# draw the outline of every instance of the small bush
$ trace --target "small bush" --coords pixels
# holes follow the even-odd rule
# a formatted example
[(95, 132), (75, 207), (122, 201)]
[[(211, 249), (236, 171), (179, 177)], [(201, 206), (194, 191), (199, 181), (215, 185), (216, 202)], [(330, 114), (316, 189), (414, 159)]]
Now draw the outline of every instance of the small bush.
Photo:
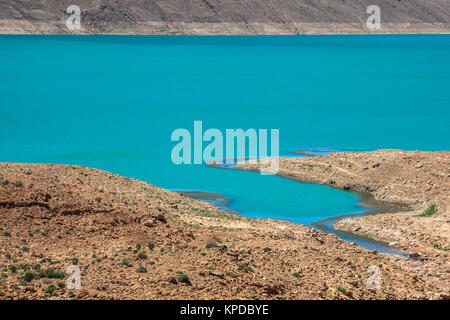
[(129, 266), (129, 260), (125, 258), (124, 258), (121, 263), (121, 265), (125, 266)]
[(154, 243), (149, 243), (148, 246), (149, 249), (152, 250), (154, 249), (155, 245)]
[(177, 280), (181, 282), (190, 283), (190, 279), (189, 276), (185, 275), (187, 274), (181, 273), (177, 278)]
[(45, 290), (45, 293), (49, 295), (53, 295), (55, 290), (57, 289), (56, 286), (52, 285), (48, 286)]
[(39, 275), (40, 275), (41, 278), (56, 279), (60, 279), (65, 278), (66, 274), (63, 272), (53, 270), (55, 269), (49, 268), (51, 269), (41, 270)]
[(19, 268), (20, 268), (25, 271), (28, 271), (30, 269), (30, 265), (28, 264), (19, 264)]
[(140, 253), (139, 251), (138, 258), (141, 259), (146, 259), (148, 258), (147, 254), (143, 251), (141, 251)]
[(205, 248), (210, 249), (208, 248), (218, 247), (218, 244), (216, 243), (209, 243), (205, 245)]
[(343, 293), (344, 294), (348, 293), (347, 292), (347, 290), (345, 288), (341, 287), (337, 287), (337, 290)]
[(251, 267), (247, 265), (249, 264), (246, 263), (242, 263), (238, 264), (238, 267), (242, 270), (247, 273), (252, 271)]
[(17, 181), (13, 184), (17, 187), (23, 187), (23, 182), (21, 181)]
[(17, 267), (13, 265), (10, 265), (8, 268), (11, 273), (15, 274), (17, 271)]
[(416, 215), (419, 217), (426, 217), (434, 215), (437, 211), (436, 205), (432, 205), (425, 210), (425, 211), (420, 214)]
[(35, 279), (39, 279), (39, 275), (32, 272), (26, 272), (24, 276), (23, 277), (23, 281), (26, 283), (28, 283)]
[(138, 273), (147, 273), (147, 269), (141, 266), (135, 271)]

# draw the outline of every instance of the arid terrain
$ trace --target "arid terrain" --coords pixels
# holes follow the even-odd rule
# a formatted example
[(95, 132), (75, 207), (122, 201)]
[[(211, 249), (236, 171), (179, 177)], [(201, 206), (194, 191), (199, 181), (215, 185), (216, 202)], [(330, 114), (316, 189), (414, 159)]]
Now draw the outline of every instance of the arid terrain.
[[(382, 203), (397, 204), (407, 208), (404, 212), (388, 213), (341, 220), (334, 224), (334, 228), (389, 243), (393, 247), (415, 259), (426, 261), (424, 265), (429, 267), (429, 274), (445, 282), (448, 291), (450, 282), (450, 264), (447, 258), (450, 247), (450, 152), (431, 152), (388, 150), (379, 150), (371, 152), (332, 153), (328, 156), (316, 156), (304, 158), (280, 158), (280, 168), (278, 175), (288, 178), (310, 183), (317, 183), (334, 187), (339, 189), (357, 191), (369, 196)], [(260, 170), (261, 165), (257, 160), (237, 164), (236, 168), (256, 171)]]
[[(442, 246), (429, 260), (420, 261), (369, 251), (330, 235), (301, 225), (272, 220), (248, 218), (222, 211), (211, 204), (190, 199), (179, 193), (167, 191), (144, 182), (85, 167), (60, 165), (0, 163), (0, 299), (449, 299), (448, 278), (449, 273), (445, 227), (439, 236), (429, 235)], [(81, 289), (70, 290), (66, 284), (66, 270), (71, 264), (81, 268)], [(371, 274), (366, 272), (370, 265), (380, 268), (381, 278), (380, 289), (368, 289), (367, 281)], [(441, 219), (446, 213), (438, 200), (447, 195), (442, 191), (439, 196), (429, 200), (437, 203), (439, 212), (433, 217), (416, 218), (425, 221)], [(294, 159), (299, 162), (296, 167), (316, 163), (316, 167), (304, 172), (318, 170), (320, 158)], [(429, 165), (425, 153), (418, 175), (423, 178)], [(377, 162), (382, 169), (390, 161), (386, 160), (368, 160), (369, 171)], [(331, 169), (336, 175), (336, 184), (340, 185), (337, 167)], [(428, 179), (437, 184), (449, 177)], [(431, 172), (444, 175), (445, 166)], [(448, 153), (442, 153), (443, 160), (448, 161)], [(354, 168), (363, 164), (353, 161)], [(410, 219), (416, 219), (409, 212)], [(431, 240), (424, 240), (426, 246)]]
[(75, 30), (74, 33), (91, 34), (209, 35), (288, 34), (346, 34), (379, 33), (385, 34), (396, 33), (450, 33), (450, 4), (448, 0), (379, 0), (375, 3), (381, 8), (382, 26), (380, 30), (369, 30), (365, 24), (369, 15), (365, 10), (374, 2), (369, 0), (334, 1), (290, 0), (254, 0), (242, 1), (220, 0), (117, 0), (113, 1), (101, 0), (55, 0), (37, 1), (15, 0), (0, 0), (0, 34), (65, 34), (72, 33), (66, 26), (66, 21), (69, 15), (65, 10), (71, 5), (78, 5), (81, 10), (81, 30)]

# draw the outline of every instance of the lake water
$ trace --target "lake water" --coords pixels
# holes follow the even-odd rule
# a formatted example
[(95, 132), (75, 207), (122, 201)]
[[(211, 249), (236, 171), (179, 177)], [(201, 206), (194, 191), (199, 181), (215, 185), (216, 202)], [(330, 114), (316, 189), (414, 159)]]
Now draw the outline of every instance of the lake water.
[(106, 36), (0, 36), (0, 161), (77, 164), (98, 168), (147, 181), (155, 185), (174, 190), (197, 190), (224, 194), (231, 200), (229, 207), (245, 215), (256, 217), (273, 217), (307, 224), (324, 218), (363, 211), (357, 194), (250, 172), (210, 168), (204, 165), (173, 165), (170, 155), (175, 143), (170, 141), (171, 132), (179, 127), (193, 130), (193, 120), (203, 120), (203, 128), (255, 128), (280, 129), (280, 154), (299, 149), (361, 149), (398, 148), (410, 150), (450, 150), (450, 35), (430, 35), (426, 36), (318, 36), (196, 37), (170, 36), (158, 37)]

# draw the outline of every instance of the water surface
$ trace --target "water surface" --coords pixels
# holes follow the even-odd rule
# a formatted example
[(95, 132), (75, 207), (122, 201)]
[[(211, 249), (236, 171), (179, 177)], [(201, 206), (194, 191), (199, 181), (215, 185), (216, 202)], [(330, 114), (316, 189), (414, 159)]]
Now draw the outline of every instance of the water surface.
[(251, 172), (210, 168), (204, 165), (178, 166), (171, 163), (171, 132), (178, 127), (192, 130), (194, 120), (202, 120), (204, 128), (257, 128), (280, 128), (280, 148), (283, 156), (294, 150), (370, 150), (382, 148), (398, 148), (412, 150), (449, 150), (450, 96), (450, 36), (307, 36), (213, 37), (53, 36), (0, 36), (0, 161), (78, 164), (102, 169), (147, 181), (155, 185), (174, 190), (196, 190), (225, 194), (230, 201), (229, 206), (244, 215), (255, 217), (272, 217), (308, 224), (325, 218), (363, 211), (357, 194), (312, 184), (304, 184), (274, 176), (264, 176)]

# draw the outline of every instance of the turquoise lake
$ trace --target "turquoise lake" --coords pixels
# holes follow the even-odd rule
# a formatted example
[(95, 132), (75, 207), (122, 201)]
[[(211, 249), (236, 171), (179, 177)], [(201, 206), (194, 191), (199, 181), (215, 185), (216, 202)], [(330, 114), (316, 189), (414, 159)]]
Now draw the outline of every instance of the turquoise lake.
[(353, 149), (370, 150), (384, 148), (398, 148), (410, 150), (450, 150), (450, 35), (411, 36), (335, 36), (187, 37), (179, 36), (149, 37), (117, 36), (0, 36), (0, 161), (77, 164), (98, 168), (147, 181), (152, 184), (172, 190), (197, 190), (224, 194), (231, 200), (229, 207), (245, 215), (256, 217), (273, 217), (307, 224), (324, 218), (363, 211), (357, 194), (250, 172), (210, 168), (205, 165), (174, 165), (171, 161), (171, 150), (176, 143), (170, 141), (172, 131), (178, 128), (193, 130), (193, 120), (203, 120), (203, 129), (266, 128), (280, 129), (280, 153), (289, 156), (289, 151), (312, 148)]

